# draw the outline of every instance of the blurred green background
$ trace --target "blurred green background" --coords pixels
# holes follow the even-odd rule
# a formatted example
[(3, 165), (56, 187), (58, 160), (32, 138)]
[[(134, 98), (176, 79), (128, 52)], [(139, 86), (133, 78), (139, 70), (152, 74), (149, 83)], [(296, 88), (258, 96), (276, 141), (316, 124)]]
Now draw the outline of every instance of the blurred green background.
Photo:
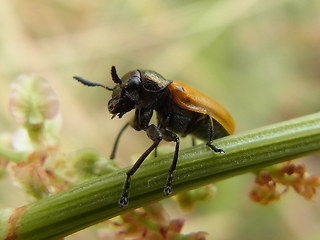
[[(225, 0), (177, 1), (163, 0), (138, 0), (134, 1), (114, 0), (105, 1), (55, 0), (50, 1), (32, 0), (27, 1), (11, 0), (1, 0), (0, 5), (0, 99), (0, 133), (12, 132), (17, 127), (8, 110), (10, 84), (20, 73), (33, 73), (48, 79), (59, 98), (62, 123), (60, 139), (62, 152), (68, 152), (88, 147), (97, 149), (103, 155), (109, 156), (113, 140), (120, 129), (130, 118), (129, 114), (120, 120), (111, 120), (107, 108), (107, 101), (111, 96), (103, 90), (87, 88), (73, 80), (72, 76), (77, 75), (100, 83), (112, 85), (109, 72), (111, 65), (115, 65), (120, 75), (137, 68), (155, 70), (168, 79), (183, 81), (222, 103), (232, 114), (236, 122), (238, 132), (319, 111), (320, 105), (320, 1), (316, 0)], [(247, 196), (253, 183), (253, 175), (246, 175), (216, 184), (219, 191), (214, 199), (198, 205), (195, 212), (188, 214), (184, 232), (206, 231), (210, 234), (208, 239), (320, 239), (319, 197), (310, 202), (290, 191), (278, 202), (265, 207), (252, 202)], [(127, 130), (120, 144), (117, 160), (123, 165), (131, 164), (131, 156), (140, 154), (151, 143), (144, 133)], [(7, 196), (0, 196), (1, 206), (18, 206), (26, 201), (25, 197), (9, 199), (22, 193), (18, 192)], [(319, 155), (302, 160), (311, 172), (317, 173)], [(18, 191), (9, 181), (1, 179), (1, 192)], [(86, 233), (77, 233), (69, 239), (85, 239)], [(183, 146), (191, 146), (187, 138)], [(172, 211), (173, 219), (179, 213)]]

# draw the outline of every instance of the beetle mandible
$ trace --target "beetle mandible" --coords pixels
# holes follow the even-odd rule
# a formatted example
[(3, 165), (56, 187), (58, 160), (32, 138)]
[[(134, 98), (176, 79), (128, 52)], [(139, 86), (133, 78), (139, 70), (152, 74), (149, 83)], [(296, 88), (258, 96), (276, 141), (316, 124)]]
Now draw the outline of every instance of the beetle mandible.
[[(153, 143), (139, 158), (127, 173), (121, 197), (119, 201), (120, 206), (123, 207), (128, 204), (128, 199), (131, 177), (137, 170), (145, 159), (159, 144), (163, 139), (170, 142), (175, 142), (175, 148), (173, 160), (170, 168), (166, 184), (164, 188), (164, 194), (168, 196), (172, 190), (173, 173), (176, 168), (178, 158), (180, 141), (178, 135), (183, 137), (190, 134), (195, 137), (206, 141), (206, 145), (215, 152), (225, 152), (211, 144), (211, 140), (233, 134), (235, 127), (233, 119), (226, 109), (214, 100), (195, 89), (181, 82), (168, 80), (155, 71), (147, 70), (136, 70), (128, 72), (121, 79), (118, 75), (114, 66), (111, 66), (111, 73), (112, 80), (116, 84), (115, 87), (111, 87), (89, 81), (77, 76), (74, 78), (86, 86), (98, 86), (106, 89), (112, 91), (112, 97), (108, 103), (108, 109), (111, 114), (113, 119), (116, 115), (120, 118), (129, 111), (135, 109), (135, 115), (133, 119), (122, 128), (116, 139), (110, 159), (114, 158), (120, 137), (123, 132), (129, 125), (138, 131), (144, 130)], [(150, 123), (154, 110), (157, 114), (157, 125)]]

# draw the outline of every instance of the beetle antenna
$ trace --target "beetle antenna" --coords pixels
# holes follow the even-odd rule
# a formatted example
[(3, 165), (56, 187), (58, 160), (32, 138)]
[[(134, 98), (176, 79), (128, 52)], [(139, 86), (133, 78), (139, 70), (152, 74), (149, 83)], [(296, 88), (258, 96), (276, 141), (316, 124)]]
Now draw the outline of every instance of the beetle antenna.
[(121, 88), (125, 87), (124, 86), (116, 71), (116, 70), (115, 66), (112, 66), (111, 69), (111, 73), (112, 79), (115, 83), (120, 85)]
[(81, 77), (76, 76), (72, 77), (81, 83), (87, 86), (93, 87), (96, 86), (102, 87), (108, 90), (111, 90), (112, 92), (113, 88), (108, 86), (107, 86), (97, 83), (86, 80)]

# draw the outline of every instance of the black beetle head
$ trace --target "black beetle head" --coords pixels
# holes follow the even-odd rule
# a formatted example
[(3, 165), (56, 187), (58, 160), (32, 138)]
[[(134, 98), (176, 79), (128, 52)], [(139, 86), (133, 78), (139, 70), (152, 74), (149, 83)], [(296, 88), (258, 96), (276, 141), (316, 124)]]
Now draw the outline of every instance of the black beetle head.
[(104, 86), (104, 85), (86, 80), (80, 77), (73, 77), (78, 81), (87, 86), (97, 86), (102, 87), (113, 92), (112, 95), (112, 99), (108, 103), (108, 109), (111, 114), (113, 114), (112, 119), (116, 116), (120, 118), (126, 113), (134, 109), (141, 99), (145, 99), (143, 104), (149, 104), (156, 101), (157, 97), (162, 94), (161, 93), (172, 81), (166, 79), (159, 74), (153, 71), (149, 70), (139, 70), (131, 71), (126, 74), (120, 79), (118, 75), (114, 66), (111, 66), (111, 73), (112, 79), (116, 86), (114, 87)]
[(74, 79), (87, 86), (93, 87), (97, 86), (102, 87), (113, 92), (112, 95), (112, 99), (108, 102), (108, 106), (109, 112), (114, 115), (112, 118), (118, 115), (120, 119), (125, 113), (126, 113), (135, 108), (135, 106), (139, 100), (141, 85), (141, 75), (139, 71), (132, 71), (127, 73), (120, 79), (116, 71), (116, 69), (113, 65), (111, 69), (111, 74), (113, 82), (117, 85), (114, 87), (105, 86), (98, 83), (92, 82), (82, 78), (83, 77), (74, 76)]
[(116, 72), (115, 66), (112, 66), (111, 71), (112, 80), (117, 84), (112, 90), (113, 91), (112, 95), (112, 99), (108, 103), (108, 108), (110, 113), (113, 114), (113, 117), (117, 116), (120, 118), (126, 113), (134, 109), (139, 99), (141, 87), (141, 75), (139, 71), (132, 71), (127, 73), (120, 79)]

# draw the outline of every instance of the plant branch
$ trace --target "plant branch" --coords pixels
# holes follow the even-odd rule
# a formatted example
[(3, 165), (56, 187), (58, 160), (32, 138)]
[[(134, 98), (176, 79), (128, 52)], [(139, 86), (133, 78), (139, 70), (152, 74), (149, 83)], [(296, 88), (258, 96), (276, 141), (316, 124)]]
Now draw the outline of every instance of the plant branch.
[[(123, 210), (118, 204), (127, 168), (119, 170), (104, 176), (95, 178), (63, 192), (56, 194), (14, 211), (8, 223), (8, 219), (0, 219), (0, 225), (8, 224), (6, 239), (56, 239), (70, 234), (94, 224), (121, 214), (126, 211), (140, 207), (153, 201), (158, 201), (164, 198), (163, 193), (163, 188), (166, 182), (169, 167), (174, 154), (170, 154), (146, 160), (132, 178), (132, 183), (129, 198), (129, 206)], [(173, 186), (173, 194), (198, 187), (244, 173), (309, 154), (320, 150), (320, 112), (315, 114), (306, 116), (243, 133), (215, 140), (214, 145), (225, 150), (225, 154), (217, 154), (204, 145), (195, 146), (181, 151), (179, 157), (177, 169), (174, 173)]]

